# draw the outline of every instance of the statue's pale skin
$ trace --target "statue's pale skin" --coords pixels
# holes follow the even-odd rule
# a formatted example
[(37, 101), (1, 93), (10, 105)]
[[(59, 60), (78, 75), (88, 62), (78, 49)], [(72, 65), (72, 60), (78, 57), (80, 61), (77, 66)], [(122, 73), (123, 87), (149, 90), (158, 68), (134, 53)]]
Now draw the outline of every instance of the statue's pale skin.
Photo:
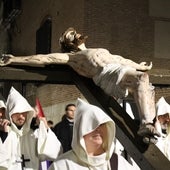
[[(119, 64), (123, 67), (124, 66), (128, 66), (134, 69), (127, 70), (120, 82), (119, 86), (123, 89), (128, 89), (129, 93), (132, 94), (137, 105), (141, 120), (141, 125), (152, 124), (156, 114), (155, 111), (155, 100), (154, 95), (155, 97), (154, 91), (151, 87), (148, 74), (145, 72), (152, 68), (152, 62), (148, 66), (145, 61), (139, 64), (131, 60), (122, 57), (118, 55), (113, 55), (105, 49), (98, 48), (94, 49), (86, 48), (80, 51), (72, 53), (52, 53), (43, 55), (43, 54), (34, 55), (28, 56), (22, 56), (4, 55), (0, 64), (1, 66), (5, 66), (9, 64), (12, 65), (19, 65), (36, 66), (40, 67), (51, 64), (65, 64), (70, 66), (79, 74), (88, 78), (93, 78), (96, 74), (101, 72), (103, 68), (109, 64)], [(157, 133), (152, 125), (149, 129), (150, 133)], [(100, 55), (96, 55), (97, 52)], [(140, 133), (143, 135), (143, 132)]]
[(128, 59), (126, 59), (118, 55), (114, 55), (110, 54), (109, 56), (102, 56), (102, 58), (99, 58), (92, 54), (101, 49), (85, 49), (87, 50), (80, 51), (76, 53), (52, 53), (43, 55), (43, 54), (32, 55), (30, 56), (14, 56), (10, 54), (5, 54), (4, 53), (3, 58), (0, 62), (0, 66), (13, 65), (21, 65), (36, 66), (40, 67), (51, 64), (66, 64), (70, 65), (73, 69), (81, 75), (90, 78), (94, 77), (94, 76), (100, 67), (101, 68), (108, 64), (114, 63), (119, 63), (123, 65), (127, 65), (132, 67), (136, 69), (137, 70), (143, 71), (147, 71), (151, 69), (152, 67), (152, 62), (150, 65), (146, 65), (146, 61), (139, 64)]

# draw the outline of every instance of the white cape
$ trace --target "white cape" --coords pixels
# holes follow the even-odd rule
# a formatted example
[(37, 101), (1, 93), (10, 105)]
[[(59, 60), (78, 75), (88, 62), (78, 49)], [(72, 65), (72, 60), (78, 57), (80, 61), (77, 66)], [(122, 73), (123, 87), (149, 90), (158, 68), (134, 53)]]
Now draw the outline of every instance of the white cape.
[(16, 133), (12, 131), (9, 133), (7, 138), (3, 144), (1, 142), (0, 155), (0, 167), (5, 167), (9, 170), (21, 170), (21, 159), (20, 157), (21, 153), (24, 154), (25, 159), (30, 159), (30, 161), (26, 162), (25, 161), (26, 168), (25, 166), (24, 170), (37, 170), (39, 169), (40, 161), (47, 160), (52, 160), (52, 161), (56, 159), (60, 153), (61, 149), (61, 145), (60, 143), (53, 132), (52, 132), (50, 128), (49, 127), (48, 132), (43, 122), (42, 121), (40, 127), (37, 131), (39, 132), (34, 132), (31, 130), (25, 135), (21, 137), (19, 137)]
[[(23, 154), (25, 160), (26, 158), (27, 160), (24, 166), (24, 170), (37, 170), (39, 169), (39, 165), (41, 160), (55, 160), (58, 156), (60, 153), (61, 149), (61, 145), (56, 136), (51, 130), (50, 128), (47, 129), (43, 121), (40, 121), (40, 124), (38, 129), (34, 131), (30, 128), (31, 121), (33, 117), (34, 111), (25, 98), (17, 91), (12, 87), (8, 96), (7, 102), (6, 107), (7, 105), (7, 112), (8, 116), (11, 121), (11, 128), (5, 141), (0, 143), (0, 167), (3, 167), (9, 170), (21, 170), (22, 168), (22, 160), (21, 158)], [(13, 124), (11, 116), (15, 113), (22, 113), (24, 112), (28, 113), (27, 114), (27, 118), (25, 123), (21, 129), (18, 129), (14, 123)]]

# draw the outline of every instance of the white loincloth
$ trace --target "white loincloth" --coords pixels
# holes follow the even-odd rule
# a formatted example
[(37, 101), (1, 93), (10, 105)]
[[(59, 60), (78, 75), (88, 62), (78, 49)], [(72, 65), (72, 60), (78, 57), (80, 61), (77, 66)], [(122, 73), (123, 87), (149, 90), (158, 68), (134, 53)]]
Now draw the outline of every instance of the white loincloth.
[(106, 65), (100, 73), (95, 75), (93, 78), (93, 80), (95, 83), (97, 85), (102, 88), (105, 92), (107, 94), (111, 96), (113, 96), (117, 99), (126, 97), (128, 94), (128, 89), (122, 89), (119, 84), (123, 77), (127, 71), (128, 70), (135, 70), (135, 69), (128, 66), (126, 66), (116, 63), (118, 64), (110, 64)]

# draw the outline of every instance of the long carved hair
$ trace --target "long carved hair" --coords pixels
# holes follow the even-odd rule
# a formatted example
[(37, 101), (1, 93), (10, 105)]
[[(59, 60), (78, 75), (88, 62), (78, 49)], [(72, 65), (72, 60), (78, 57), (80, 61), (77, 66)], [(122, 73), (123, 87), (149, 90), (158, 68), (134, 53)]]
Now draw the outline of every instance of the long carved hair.
[(72, 27), (71, 27), (69, 28), (63, 33), (62, 34), (62, 35), (59, 40), (60, 47), (62, 52), (66, 53), (69, 52), (76, 52), (81, 50), (77, 47), (80, 45), (85, 42), (85, 41), (87, 38), (87, 36), (85, 36), (81, 35), (78, 39), (74, 37), (75, 38), (71, 39), (65, 36), (69, 33), (67, 32), (71, 32), (75, 33), (76, 36), (76, 30)]

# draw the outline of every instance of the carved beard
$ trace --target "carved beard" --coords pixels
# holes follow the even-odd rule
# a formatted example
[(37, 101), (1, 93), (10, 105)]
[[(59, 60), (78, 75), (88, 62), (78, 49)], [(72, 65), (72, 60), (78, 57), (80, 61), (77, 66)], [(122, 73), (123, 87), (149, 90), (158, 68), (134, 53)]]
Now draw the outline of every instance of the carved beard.
[(80, 35), (78, 38), (76, 33), (74, 36), (74, 39), (73, 40), (69, 40), (71, 39), (66, 37), (66, 36), (69, 31), (74, 31), (74, 29), (73, 28), (69, 28), (68, 31), (66, 31), (60, 39), (61, 51), (66, 53), (67, 52), (75, 52), (80, 51), (79, 47), (82, 43), (86, 43), (85, 42), (88, 37), (89, 36)]
[(81, 35), (77, 40), (76, 38), (72, 41), (73, 45), (74, 43), (76, 47), (77, 45), (77, 47), (84, 43), (85, 43), (85, 42), (88, 37), (88, 36)]

